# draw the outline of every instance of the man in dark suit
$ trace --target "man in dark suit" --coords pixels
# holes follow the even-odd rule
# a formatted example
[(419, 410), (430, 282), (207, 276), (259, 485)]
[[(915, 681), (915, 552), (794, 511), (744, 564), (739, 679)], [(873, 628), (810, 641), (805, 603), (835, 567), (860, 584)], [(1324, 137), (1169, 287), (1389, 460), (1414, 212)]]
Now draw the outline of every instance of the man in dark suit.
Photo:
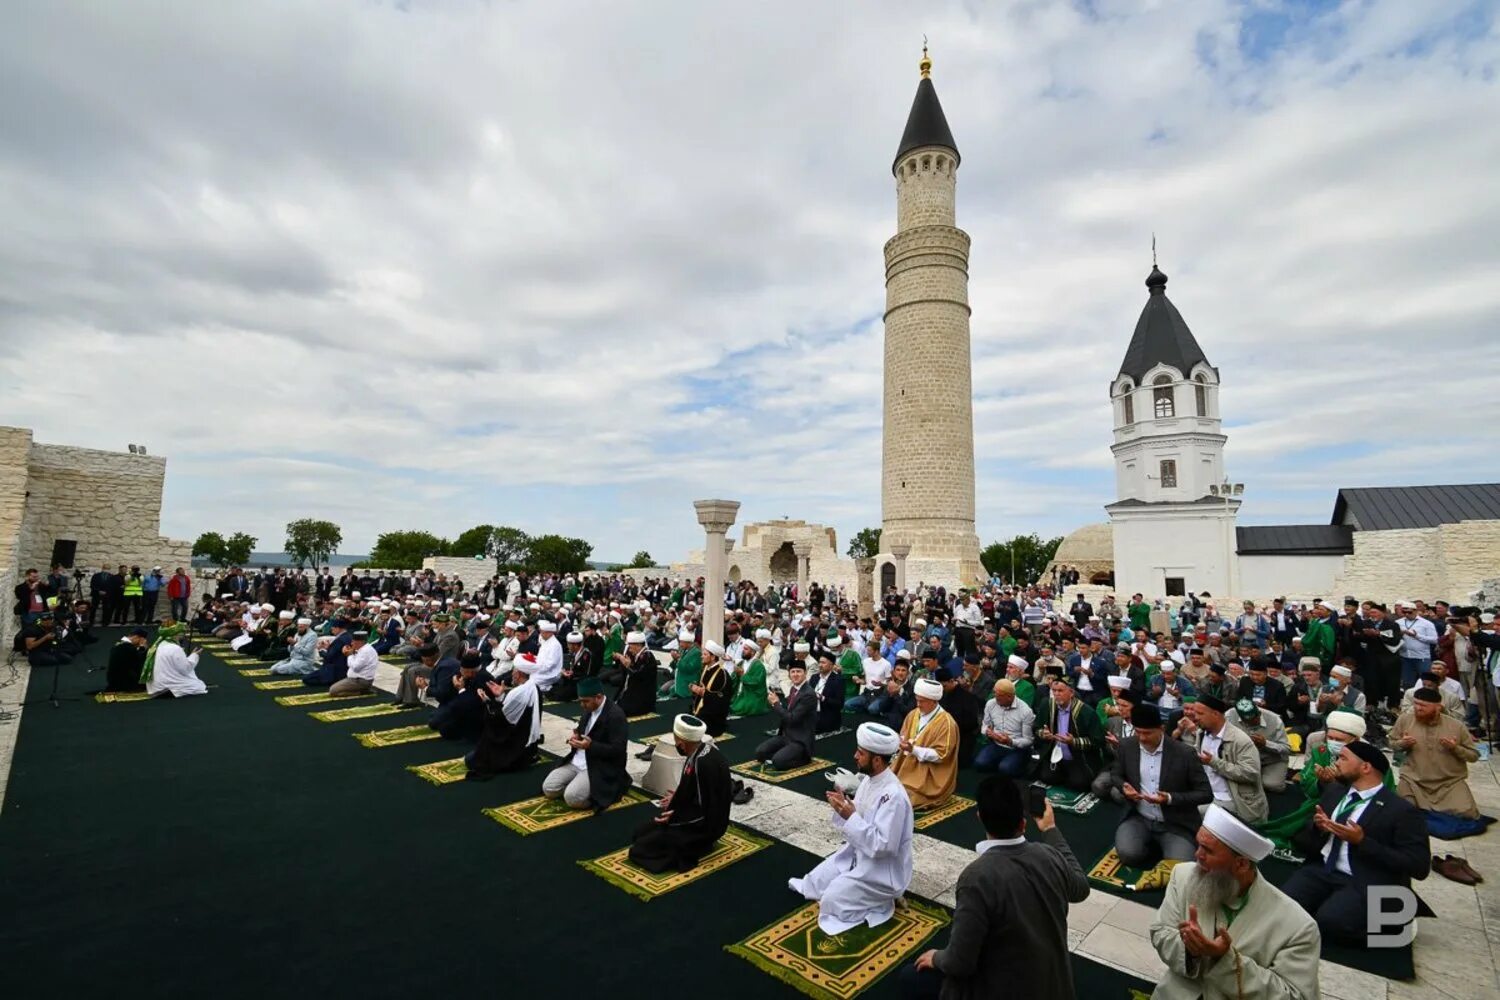
[[(1409, 890), (1413, 879), (1426, 879), (1430, 865), (1428, 833), (1423, 813), (1383, 784), (1389, 764), (1382, 753), (1365, 741), (1348, 743), (1334, 763), (1339, 779), (1326, 788), (1309, 825), (1292, 839), (1294, 844), (1306, 857), (1306, 862), (1282, 887), (1283, 891), (1313, 916), (1325, 939), (1355, 946), (1364, 945), (1368, 935), (1368, 889), (1373, 886), (1397, 886)], [(1384, 927), (1385, 934), (1395, 932), (1393, 927)]]
[(1289, 644), (1292, 637), (1296, 635), (1302, 624), (1301, 620), (1295, 613), (1286, 607), (1285, 598), (1279, 597), (1273, 601), (1273, 607), (1268, 616), (1271, 632), (1275, 639), (1284, 645)]
[(1200, 825), (1199, 806), (1212, 802), (1213, 794), (1205, 772), (1191, 748), (1180, 741), (1165, 739), (1160, 709), (1152, 703), (1140, 703), (1131, 708), (1131, 722), (1135, 734), (1120, 740), (1110, 778), (1111, 795), (1125, 801), (1125, 815), (1115, 835), (1115, 849), (1124, 865), (1144, 869), (1154, 866), (1159, 860), (1193, 860), (1196, 848), (1195, 836)]
[(818, 708), (818, 701), (815, 691), (807, 681), (805, 663), (796, 660), (786, 668), (791, 687), (784, 703), (774, 688), (768, 691), (768, 698), (771, 709), (781, 719), (778, 733), (758, 746), (755, 753), (756, 759), (770, 764), (775, 770), (790, 770), (806, 764), (812, 759)]
[(1268, 711), (1280, 718), (1284, 718), (1287, 698), (1287, 690), (1279, 681), (1269, 676), (1267, 659), (1258, 657), (1248, 663), (1248, 675), (1241, 680), (1237, 698), (1234, 700), (1248, 699), (1263, 711)]
[(627, 770), (628, 721), (620, 705), (605, 697), (602, 684), (597, 677), (585, 677), (578, 682), (578, 700), (583, 711), (573, 733), (567, 740), (568, 756), (543, 779), (542, 794), (551, 799), (562, 798), (570, 808), (603, 811), (619, 801), (631, 787), (632, 780)]
[(844, 676), (838, 671), (836, 651), (825, 648), (818, 652), (819, 677), (813, 682), (818, 706), (816, 732), (820, 734), (834, 732), (842, 727), (843, 706), (846, 699), (846, 688)]

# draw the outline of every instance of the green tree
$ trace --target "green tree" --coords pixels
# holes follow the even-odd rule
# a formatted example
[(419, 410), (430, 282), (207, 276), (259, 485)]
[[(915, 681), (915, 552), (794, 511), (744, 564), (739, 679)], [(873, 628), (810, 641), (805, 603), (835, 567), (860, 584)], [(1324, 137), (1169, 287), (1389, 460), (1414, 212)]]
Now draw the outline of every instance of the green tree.
[(551, 534), (532, 538), (525, 565), (534, 571), (548, 573), (575, 573), (588, 569), (588, 558), (592, 551), (592, 544), (580, 539)]
[(395, 531), (379, 535), (367, 561), (369, 565), (380, 568), (397, 569), (418, 569), (426, 557), (448, 554), (449, 542), (426, 531)]
[(292, 556), (299, 569), (310, 563), (315, 566), (324, 565), (342, 542), (341, 528), (328, 520), (300, 519), (287, 524), (286, 529), (285, 551)]
[(872, 558), (879, 554), (880, 548), (881, 529), (868, 527), (859, 531), (851, 538), (847, 551), (848, 556), (855, 559), (864, 558)]
[(486, 524), (473, 527), (462, 533), (449, 545), (447, 555), (468, 558), (487, 554), (494, 527)]
[(637, 552), (630, 563), (625, 568), (629, 569), (634, 568), (646, 568), (654, 566), (655, 562), (648, 551), (642, 550)]
[(497, 572), (527, 565), (532, 540), (524, 531), (508, 526), (497, 526), (492, 529), (486, 551), (495, 560)]
[(224, 554), (227, 565), (242, 565), (248, 562), (258, 539), (243, 532), (236, 532), (224, 541)]
[(980, 560), (988, 573), (998, 575), (1012, 583), (1031, 583), (1039, 580), (1062, 541), (1061, 536), (1044, 541), (1036, 533), (1026, 535), (1018, 535), (1005, 542), (994, 542), (984, 548), (980, 554)]
[(205, 532), (200, 535), (193, 545), (192, 552), (193, 557), (205, 557), (219, 567), (229, 565), (225, 552), (225, 540), (219, 532)]

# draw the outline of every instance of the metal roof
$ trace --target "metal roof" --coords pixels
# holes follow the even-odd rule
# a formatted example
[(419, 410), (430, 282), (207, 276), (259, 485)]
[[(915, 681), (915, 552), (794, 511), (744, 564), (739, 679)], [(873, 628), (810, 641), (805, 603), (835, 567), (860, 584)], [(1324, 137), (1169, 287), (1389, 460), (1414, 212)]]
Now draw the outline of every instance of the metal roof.
[(960, 160), (957, 148), (934, 86), (930, 78), (923, 77), (920, 81), (898, 149), (892, 168), (893, 172), (903, 156), (911, 150), (927, 146), (944, 147), (953, 151), (955, 160)]
[(1146, 281), (1148, 297), (1120, 368), (1120, 374), (1129, 375), (1138, 385), (1149, 371), (1159, 363), (1170, 365), (1186, 378), (1195, 364), (1207, 362), (1206, 356), (1179, 312), (1165, 295), (1167, 276), (1154, 265)]
[(1425, 528), (1467, 520), (1500, 520), (1500, 483), (1399, 487), (1345, 488), (1338, 492), (1331, 520), (1331, 525), (1345, 525), (1360, 531)]
[(1242, 526), (1236, 528), (1237, 550), (1240, 555), (1347, 555), (1353, 552), (1353, 530), (1346, 525), (1284, 525)]

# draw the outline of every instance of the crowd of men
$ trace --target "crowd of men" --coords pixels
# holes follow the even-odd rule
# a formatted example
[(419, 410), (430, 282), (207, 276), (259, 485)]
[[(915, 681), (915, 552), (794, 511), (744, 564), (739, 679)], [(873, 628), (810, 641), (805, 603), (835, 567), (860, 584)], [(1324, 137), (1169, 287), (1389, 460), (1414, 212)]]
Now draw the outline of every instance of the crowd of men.
[[(997, 774), (981, 784), (980, 814), (996, 848), (975, 861), (997, 885), (1023, 878), (999, 858), (1052, 873), (1064, 918), (1081, 876), (1070, 854), (1009, 850), (1028, 820), (1016, 803), (1018, 781), (1104, 799), (1120, 810), (1114, 845), (1123, 864), (1140, 869), (1177, 861), (1153, 939), (1172, 973), (1163, 995), (1226, 995), (1225, 984), (1316, 979), (1316, 943), (1324, 937), (1357, 946), (1365, 940), (1369, 886), (1404, 886), (1429, 874), (1428, 829), (1476, 834), (1484, 824), (1466, 781), (1467, 768), (1493, 741), (1500, 624), (1491, 613), (1417, 601), (1247, 605), (1231, 620), (1208, 606), (1055, 597), (1047, 588), (986, 587), (950, 594), (937, 587), (887, 595), (863, 616), (833, 587), (802, 600), (794, 587), (727, 587), (722, 602), (705, 603), (700, 581), (496, 575), (471, 593), (456, 579), (314, 575), (305, 591), (284, 573), (228, 574), (202, 603), (190, 625), (334, 695), (370, 694), (382, 655), (402, 667), (396, 702), (430, 707), (430, 725), (445, 737), (477, 743), (466, 759), (474, 781), (535, 763), (544, 701), (577, 700), (584, 709), (561, 761), (544, 776), (541, 792), (575, 809), (606, 809), (628, 791), (626, 720), (655, 710), (659, 699), (687, 699), (672, 728), (684, 780), (636, 836), (631, 855), (650, 870), (690, 869), (722, 834), (731, 799), (728, 770), (713, 745), (731, 716), (771, 715), (777, 731), (754, 751), (765, 768), (788, 771), (809, 763), (819, 734), (856, 729), (860, 783), (828, 793), (844, 848), (790, 887), (820, 905), (819, 926), (828, 934), (887, 920), (910, 880), (912, 816), (950, 801), (960, 768)], [(991, 905), (994, 886), (966, 902), (962, 881), (953, 943), (913, 969), (909, 989), (928, 996), (939, 980), (1002, 974), (991, 948), (962, 937), (972, 906)], [(171, 694), (199, 693), (191, 657), (155, 648)], [(1273, 852), (1305, 862), (1282, 892), (1257, 879), (1255, 864)], [(1066, 963), (1037, 982), (1037, 995), (1061, 995)], [(724, 641), (703, 640), (704, 616), (723, 615)], [(1449, 858), (1437, 870), (1462, 882), (1478, 875)], [(1272, 811), (1272, 800), (1290, 787), (1298, 804)], [(143, 633), (121, 643), (145, 647)]]

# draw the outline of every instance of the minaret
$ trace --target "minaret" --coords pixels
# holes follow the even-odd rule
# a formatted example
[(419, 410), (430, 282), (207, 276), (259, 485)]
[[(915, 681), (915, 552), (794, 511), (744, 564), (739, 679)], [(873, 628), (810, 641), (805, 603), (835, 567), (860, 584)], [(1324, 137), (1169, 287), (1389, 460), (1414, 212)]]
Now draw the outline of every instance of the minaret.
[(897, 187), (898, 233), (885, 245), (886, 283), (881, 568), (881, 588), (893, 581), (892, 546), (910, 545), (904, 578), (912, 588), (920, 582), (952, 586), (973, 584), (983, 578), (976, 532), (972, 388), (967, 266), (970, 238), (955, 226), (956, 173), (961, 159), (930, 76), (931, 63), (924, 44), (918, 87), (892, 168)]

